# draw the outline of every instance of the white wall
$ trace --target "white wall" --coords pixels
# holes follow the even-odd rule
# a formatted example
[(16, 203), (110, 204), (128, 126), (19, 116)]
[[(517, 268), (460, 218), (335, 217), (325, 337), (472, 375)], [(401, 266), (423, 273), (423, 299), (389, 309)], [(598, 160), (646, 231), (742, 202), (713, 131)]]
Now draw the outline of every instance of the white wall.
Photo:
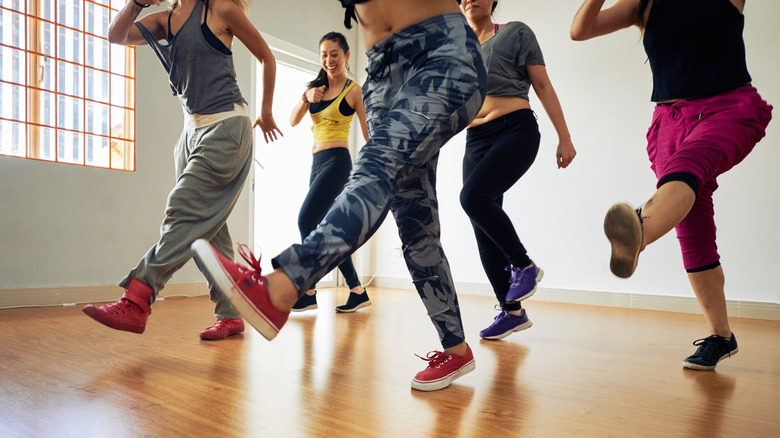
[[(573, 0), (544, 2), (516, 0), (500, 2), (494, 21), (522, 20), (535, 31), (544, 52), (549, 74), (561, 101), (578, 155), (569, 169), (557, 170), (554, 160), (557, 137), (536, 96), (531, 95), (531, 105), (538, 113), (543, 142), (536, 163), (505, 197), (505, 206), (531, 256), (546, 272), (542, 285), (547, 289), (692, 297), (674, 231), (642, 253), (637, 273), (629, 280), (618, 279), (608, 271), (609, 246), (602, 230), (603, 214), (617, 200), (640, 204), (653, 193), (656, 181), (647, 158), (644, 138), (653, 108), (650, 98), (651, 75), (637, 30), (629, 29), (588, 42), (574, 42), (569, 39), (570, 21), (581, 2)], [(774, 276), (780, 269), (779, 181), (774, 173), (780, 159), (780, 122), (771, 123), (766, 137), (743, 163), (719, 179), (720, 186), (715, 195), (720, 251), (727, 279), (727, 299), (780, 303), (780, 294)], [(444, 247), (460, 292), (492, 295), (480, 263), (471, 227), (457, 200), (461, 184), (460, 165), (466, 137), (462, 134), (446, 145), (441, 154), (438, 183)], [(780, 66), (780, 31), (775, 21), (780, 14), (779, 2), (753, 1), (747, 3), (745, 36), (748, 65), (755, 84), (767, 102), (780, 103), (780, 84), (775, 80)], [(384, 284), (412, 286), (400, 255), (392, 250), (400, 245), (393, 223), (386, 222), (375, 239), (377, 265), (390, 253), (390, 260), (378, 273)]]
[[(181, 131), (182, 119), (181, 107), (171, 92), (162, 67), (148, 46), (139, 46), (137, 52), (137, 172), (124, 172), (0, 157), (0, 305), (4, 304), (3, 290), (31, 288), (102, 285), (116, 284), (157, 240), (167, 195), (174, 184), (173, 147)], [(256, 0), (249, 19), (262, 31), (280, 36), (300, 46), (313, 46), (324, 33), (333, 29), (342, 29), (343, 13), (338, 4), (312, 0), (288, 0), (269, 9), (267, 2)], [(245, 97), (254, 106), (254, 85), (255, 61), (237, 39), (233, 47), (239, 84)], [(234, 240), (241, 242), (250, 242), (250, 190), (246, 187), (228, 223)], [(192, 262), (173, 276), (172, 282), (203, 282), (203, 277)]]
[[(691, 297), (674, 234), (668, 235), (642, 255), (638, 272), (629, 280), (615, 279), (607, 268), (609, 247), (601, 229), (604, 211), (618, 199), (640, 204), (652, 193), (655, 182), (644, 151), (644, 136), (651, 112), (649, 71), (637, 32), (629, 30), (593, 41), (578, 43), (568, 40), (568, 26), (580, 1), (562, 0), (543, 2), (503, 0), (497, 15), (497, 21), (523, 20), (535, 30), (545, 53), (549, 73), (563, 104), (579, 155), (570, 169), (558, 170), (554, 166), (555, 133), (534, 95), (531, 103), (539, 112), (543, 140), (538, 162), (507, 196), (506, 205), (531, 255), (546, 271), (545, 288)], [(182, 121), (179, 104), (171, 94), (159, 62), (147, 47), (140, 47), (137, 54), (138, 152), (135, 172), (129, 173), (0, 157), (0, 308), (3, 304), (3, 289), (116, 284), (157, 239), (167, 193), (174, 184), (172, 152)], [(780, 183), (772, 174), (780, 158), (780, 128), (775, 120), (764, 139), (745, 162), (721, 178), (716, 200), (719, 242), (727, 277), (727, 293), (729, 299), (780, 303), (780, 292), (773, 284), (773, 274), (780, 269), (780, 235), (778, 227)], [(464, 139), (461, 134), (443, 149), (439, 167), (439, 189), (443, 227), (443, 241), (460, 291), (490, 294), (479, 260), (470, 226), (458, 203)], [(308, 49), (328, 30), (343, 30), (343, 11), (334, 0), (287, 0), (282, 8), (257, 0), (249, 16), (261, 31)], [(780, 4), (764, 0), (749, 2), (746, 9), (748, 64), (756, 85), (769, 103), (780, 103), (780, 84), (774, 81), (780, 62), (777, 44), (780, 32), (774, 22), (780, 13)], [(400, 245), (391, 219), (367, 245), (373, 255), (360, 272), (366, 277), (381, 267), (379, 275), (384, 282), (412, 286), (402, 260), (394, 249)], [(238, 41), (234, 48), (239, 84), (250, 102), (254, 103), (254, 60)], [(250, 192), (246, 189), (229, 222), (234, 241), (250, 242)], [(200, 282), (203, 277), (191, 263), (173, 277), (172, 282)], [(349, 35), (361, 79), (366, 64), (354, 32)]]

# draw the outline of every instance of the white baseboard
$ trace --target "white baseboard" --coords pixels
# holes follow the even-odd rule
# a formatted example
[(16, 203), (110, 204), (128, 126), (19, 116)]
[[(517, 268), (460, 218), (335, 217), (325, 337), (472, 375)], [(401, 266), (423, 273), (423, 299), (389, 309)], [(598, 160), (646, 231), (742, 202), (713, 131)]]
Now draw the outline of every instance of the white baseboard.
[[(606, 292), (574, 290), (539, 288), (531, 300), (611, 307), (698, 314), (702, 313), (697, 300), (693, 297), (682, 297), (628, 293)], [(780, 320), (780, 304), (775, 303), (727, 300), (728, 315), (734, 317), (770, 320)], [(456, 282), (457, 294), (483, 296), (493, 296), (492, 290), (485, 284)], [(413, 290), (411, 280), (396, 278), (376, 277), (371, 286)]]
[[(101, 285), (99, 286), (77, 286), (12, 289), (0, 289), (0, 308), (27, 307), (71, 305), (82, 303), (92, 303), (116, 301), (124, 291), (116, 285)], [(193, 283), (168, 283), (160, 293), (157, 299), (163, 299), (167, 297), (182, 296), (186, 297), (203, 295), (208, 293), (206, 282), (195, 282)]]
[[(531, 300), (575, 304), (687, 313), (702, 314), (697, 301), (694, 297), (681, 297), (624, 293), (554, 289), (540, 287)], [(113, 302), (121, 296), (122, 289), (115, 285), (102, 286), (58, 287), (16, 289), (0, 289), (0, 308), (47, 306), (70, 305), (83, 303)], [(780, 320), (780, 304), (760, 302), (727, 300), (729, 316), (734, 317), (773, 320)], [(191, 283), (168, 283), (157, 298), (199, 296), (209, 293), (205, 281)], [(403, 278), (376, 277), (369, 286), (405, 290), (414, 290), (411, 280)], [(463, 295), (494, 296), (488, 285), (475, 283), (455, 283), (458, 293)]]

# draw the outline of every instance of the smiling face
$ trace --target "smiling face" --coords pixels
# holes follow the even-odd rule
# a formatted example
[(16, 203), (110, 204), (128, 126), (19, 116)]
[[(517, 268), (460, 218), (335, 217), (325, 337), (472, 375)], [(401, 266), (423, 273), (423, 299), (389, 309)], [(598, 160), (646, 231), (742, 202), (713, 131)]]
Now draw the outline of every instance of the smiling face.
[(327, 74), (329, 78), (339, 77), (345, 74), (345, 67), (349, 59), (349, 52), (345, 52), (337, 41), (329, 40), (325, 40), (320, 44), (321, 66)]
[(462, 0), (459, 2), (461, 11), (471, 22), (489, 19), (496, 4), (497, 4), (497, 0)]

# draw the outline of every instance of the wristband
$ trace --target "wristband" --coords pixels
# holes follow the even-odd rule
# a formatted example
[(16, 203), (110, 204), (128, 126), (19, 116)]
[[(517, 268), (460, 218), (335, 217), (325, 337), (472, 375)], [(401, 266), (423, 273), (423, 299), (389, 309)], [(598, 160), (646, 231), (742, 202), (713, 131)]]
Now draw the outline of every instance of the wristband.
[(142, 8), (146, 8), (150, 6), (149, 4), (144, 5), (140, 3), (136, 0), (133, 0), (133, 1), (137, 6)]

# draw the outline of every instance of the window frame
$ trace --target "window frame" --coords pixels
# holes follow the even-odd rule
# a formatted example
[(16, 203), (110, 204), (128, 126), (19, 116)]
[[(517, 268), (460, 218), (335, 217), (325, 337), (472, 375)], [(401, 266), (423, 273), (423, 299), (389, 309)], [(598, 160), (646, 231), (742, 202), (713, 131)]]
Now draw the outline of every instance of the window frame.
[[(20, 89), (23, 96), (18, 106), (12, 103), (12, 116), (0, 112), (0, 119), (5, 126), (22, 130), (21, 148), (16, 150), (0, 148), (0, 155), (40, 161), (135, 172), (136, 162), (136, 50), (134, 46), (115, 46), (108, 42), (107, 32), (110, 21), (126, 3), (121, 0), (0, 0), (0, 12), (13, 15), (4, 24), (11, 23), (12, 42), (0, 40), (2, 63), (11, 61), (12, 78), (0, 71), (0, 83), (7, 90)], [(61, 42), (73, 45), (74, 55), (69, 59)], [(17, 74), (12, 56), (18, 53), (20, 57)], [(67, 105), (73, 105), (77, 110), (68, 115)], [(75, 77), (71, 82), (73, 89), (68, 90), (66, 80)], [(96, 13), (106, 18), (104, 23), (101, 16), (95, 21)], [(89, 81), (99, 76), (103, 81)], [(65, 16), (70, 11), (77, 11), (69, 17)], [(48, 135), (51, 139), (44, 141), (43, 135)], [(102, 93), (95, 90), (102, 85)]]

